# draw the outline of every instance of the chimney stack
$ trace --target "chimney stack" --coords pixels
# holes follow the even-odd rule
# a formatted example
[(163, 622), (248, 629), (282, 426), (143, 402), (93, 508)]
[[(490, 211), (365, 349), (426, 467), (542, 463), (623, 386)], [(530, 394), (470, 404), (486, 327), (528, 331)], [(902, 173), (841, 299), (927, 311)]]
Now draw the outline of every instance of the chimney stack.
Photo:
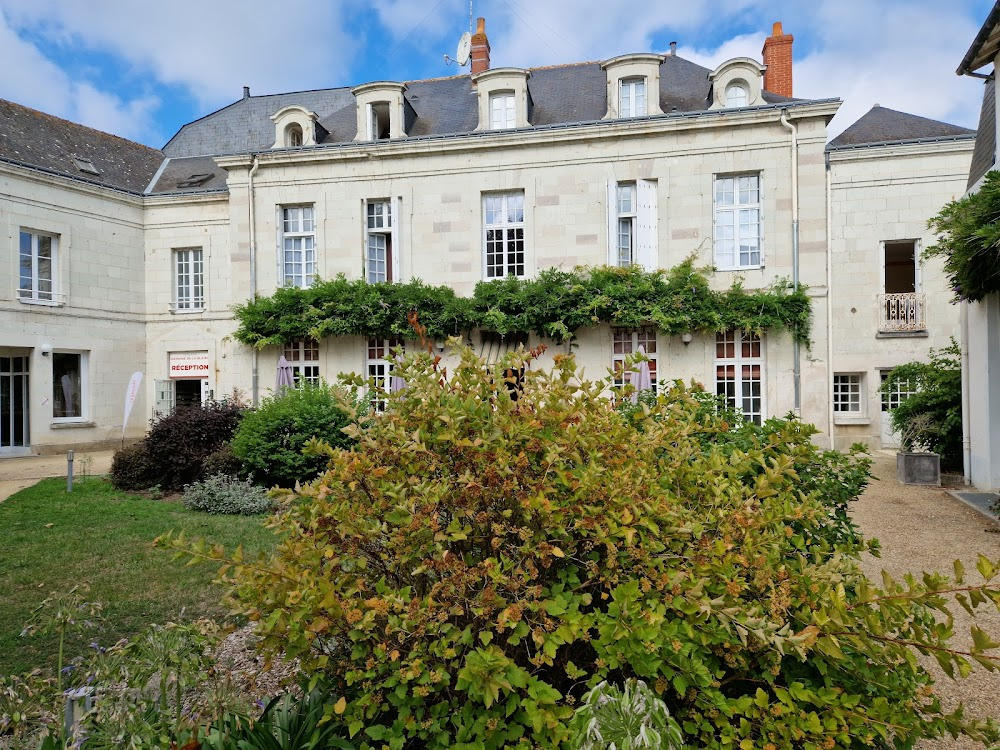
[(677, 41), (673, 41), (669, 42), (670, 56), (676, 56), (677, 45)]
[(481, 17), (477, 19), (477, 28), (476, 32), (471, 39), (471, 74), (474, 76), (479, 73), (489, 70), (490, 66), (490, 45), (485, 30), (485, 19)]
[(762, 60), (766, 68), (764, 75), (764, 89), (772, 93), (787, 97), (792, 97), (792, 44), (795, 37), (783, 33), (781, 21), (773, 23), (772, 35), (765, 40), (762, 52)]
[(243, 89), (243, 99), (246, 100), (250, 98), (250, 90), (249, 86), (244, 86)]

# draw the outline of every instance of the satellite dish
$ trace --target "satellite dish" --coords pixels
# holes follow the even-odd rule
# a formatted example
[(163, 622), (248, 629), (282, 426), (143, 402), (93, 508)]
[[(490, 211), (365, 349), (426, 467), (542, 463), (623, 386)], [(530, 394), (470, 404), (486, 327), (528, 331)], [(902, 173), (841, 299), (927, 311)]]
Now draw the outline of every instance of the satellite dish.
[(468, 63), (471, 51), (471, 35), (469, 32), (465, 32), (460, 39), (457, 48), (455, 60), (461, 67)]

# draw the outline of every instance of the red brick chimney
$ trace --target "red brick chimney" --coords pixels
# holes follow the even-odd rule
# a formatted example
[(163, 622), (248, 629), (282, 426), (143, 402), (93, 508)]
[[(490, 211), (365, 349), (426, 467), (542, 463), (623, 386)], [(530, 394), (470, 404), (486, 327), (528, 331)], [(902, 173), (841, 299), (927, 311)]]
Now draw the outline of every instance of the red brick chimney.
[(490, 66), (490, 45), (485, 30), (485, 19), (481, 17), (477, 19), (477, 31), (471, 38), (471, 74), (474, 76), (479, 73), (489, 70)]
[(766, 68), (764, 75), (764, 89), (772, 93), (792, 98), (792, 47), (794, 36), (783, 33), (781, 21), (773, 23), (772, 35), (765, 40), (762, 52), (762, 60)]

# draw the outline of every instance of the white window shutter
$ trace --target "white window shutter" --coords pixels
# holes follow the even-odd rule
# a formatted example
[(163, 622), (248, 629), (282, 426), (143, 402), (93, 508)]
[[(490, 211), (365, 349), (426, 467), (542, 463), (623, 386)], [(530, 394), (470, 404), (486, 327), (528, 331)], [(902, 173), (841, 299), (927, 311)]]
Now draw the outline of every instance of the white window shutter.
[(636, 188), (636, 224), (636, 257), (640, 266), (647, 271), (653, 271), (659, 267), (657, 242), (657, 181), (638, 180)]
[(402, 279), (401, 267), (400, 226), (401, 217), (400, 213), (401, 197), (392, 197), (390, 200), (391, 219), (390, 217), (391, 229), (392, 278), (391, 281), (398, 282)]
[(607, 195), (607, 209), (608, 241), (607, 264), (613, 266), (618, 266), (618, 249), (617, 245), (618, 237), (618, 215), (617, 192), (617, 182), (611, 180), (608, 184)]

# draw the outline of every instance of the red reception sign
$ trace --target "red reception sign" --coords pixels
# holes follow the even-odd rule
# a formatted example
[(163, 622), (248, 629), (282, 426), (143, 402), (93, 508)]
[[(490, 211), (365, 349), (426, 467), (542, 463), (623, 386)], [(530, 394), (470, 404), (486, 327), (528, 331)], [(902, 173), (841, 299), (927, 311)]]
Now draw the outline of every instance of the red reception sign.
[(185, 352), (169, 354), (169, 378), (207, 378), (210, 373), (209, 356), (207, 351), (203, 352)]

